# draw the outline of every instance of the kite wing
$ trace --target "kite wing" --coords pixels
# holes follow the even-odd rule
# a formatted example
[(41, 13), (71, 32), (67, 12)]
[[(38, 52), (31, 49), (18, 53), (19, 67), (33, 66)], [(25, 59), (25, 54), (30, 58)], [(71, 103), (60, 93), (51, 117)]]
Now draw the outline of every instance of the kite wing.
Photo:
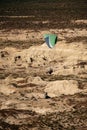
[(44, 36), (46, 43), (47, 44), (49, 48), (53, 48), (55, 45), (57, 41), (57, 36), (54, 34), (45, 34)]

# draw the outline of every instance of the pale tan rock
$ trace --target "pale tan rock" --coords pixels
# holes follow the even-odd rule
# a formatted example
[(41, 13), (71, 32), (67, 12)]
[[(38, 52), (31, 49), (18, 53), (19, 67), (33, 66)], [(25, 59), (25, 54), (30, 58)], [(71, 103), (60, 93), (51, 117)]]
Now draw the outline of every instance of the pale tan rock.
[(9, 95), (15, 92), (16, 92), (17, 89), (15, 88), (11, 85), (6, 85), (2, 84), (4, 85), (0, 85), (0, 92), (4, 94), (5, 95)]
[(32, 80), (32, 83), (43, 86), (46, 85), (46, 81), (44, 81), (38, 76), (36, 77)]
[(73, 80), (58, 80), (60, 81), (55, 81), (48, 83), (46, 87), (45, 88), (45, 92), (47, 92), (48, 96), (52, 97), (61, 96), (62, 94), (67, 95), (72, 95), (81, 91), (78, 87), (78, 82)]

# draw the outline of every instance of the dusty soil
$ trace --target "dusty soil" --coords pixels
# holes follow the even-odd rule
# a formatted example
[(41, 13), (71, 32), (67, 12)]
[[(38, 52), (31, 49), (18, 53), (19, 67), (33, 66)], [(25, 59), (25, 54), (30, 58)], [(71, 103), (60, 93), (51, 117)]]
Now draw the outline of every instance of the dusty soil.
[[(42, 0), (37, 2), (33, 1), (28, 2), (27, 0), (21, 2), (17, 1), (8, 3), (4, 0), (6, 2), (1, 1), (0, 8), (0, 130), (87, 130), (87, 27), (87, 15), (86, 11), (87, 7), (86, 0), (70, 0), (72, 1), (66, 0), (66, 1), (55, 0), (52, 2)], [(44, 40), (43, 35), (46, 33), (55, 33), (58, 37), (58, 41), (53, 49), (48, 48)]]

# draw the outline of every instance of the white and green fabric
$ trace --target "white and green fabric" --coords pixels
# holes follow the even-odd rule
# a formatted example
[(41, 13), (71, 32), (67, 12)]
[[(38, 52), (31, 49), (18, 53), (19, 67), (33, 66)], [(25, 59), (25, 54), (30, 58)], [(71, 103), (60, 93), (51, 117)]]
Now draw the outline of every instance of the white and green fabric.
[(57, 41), (57, 36), (54, 34), (45, 34), (44, 36), (46, 43), (47, 44), (49, 48), (53, 48), (55, 45)]

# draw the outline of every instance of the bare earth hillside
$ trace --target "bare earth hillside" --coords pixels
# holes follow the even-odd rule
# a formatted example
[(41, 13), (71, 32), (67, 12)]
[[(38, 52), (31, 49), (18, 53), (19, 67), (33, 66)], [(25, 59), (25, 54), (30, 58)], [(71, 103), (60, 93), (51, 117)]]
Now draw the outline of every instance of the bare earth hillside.
[[(0, 130), (87, 130), (87, 27), (87, 15), (86, 11), (87, 7), (86, 0), (70, 0), (62, 0), (44, 1), (46, 0), (36, 1), (32, 0), (29, 2), (28, 0), (11, 2), (10, 0), (6, 1), (5, 2), (1, 1), (0, 8)], [(43, 37), (45, 33), (52, 33), (57, 35), (58, 40), (55, 46), (51, 49), (47, 46)]]

